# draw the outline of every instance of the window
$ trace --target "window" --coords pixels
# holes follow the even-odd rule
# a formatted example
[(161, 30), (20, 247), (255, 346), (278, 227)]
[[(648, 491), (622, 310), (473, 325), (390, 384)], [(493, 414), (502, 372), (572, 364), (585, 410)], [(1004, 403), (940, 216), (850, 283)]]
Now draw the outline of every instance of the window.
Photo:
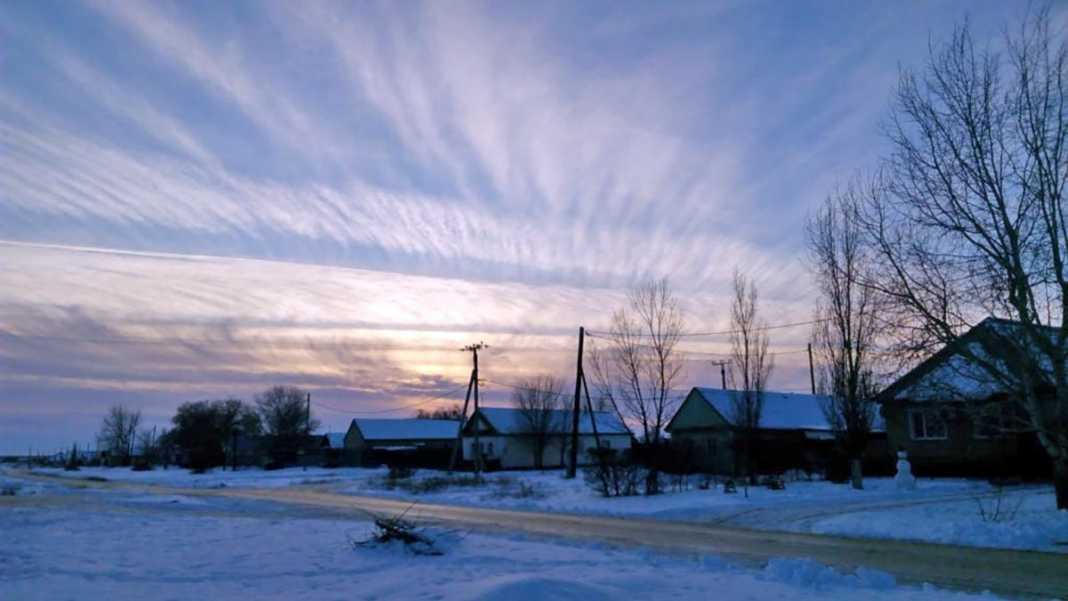
[(911, 437), (915, 440), (935, 440), (947, 438), (947, 430), (946, 423), (935, 409), (918, 409), (909, 411), (909, 418)]
[(1027, 417), (1022, 408), (1013, 403), (997, 402), (980, 407), (975, 416), (973, 426), (973, 436), (978, 439), (985, 439), (1003, 437), (1012, 433), (1022, 431), (1027, 423)]

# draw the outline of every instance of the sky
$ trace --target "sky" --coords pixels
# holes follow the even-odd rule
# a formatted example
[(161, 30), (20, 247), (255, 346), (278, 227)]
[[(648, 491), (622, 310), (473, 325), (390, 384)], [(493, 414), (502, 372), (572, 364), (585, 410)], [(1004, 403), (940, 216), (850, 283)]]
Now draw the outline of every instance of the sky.
[[(763, 318), (774, 324), (811, 320), (814, 295), (805, 264), (804, 219), (840, 183), (877, 164), (887, 145), (881, 133), (900, 68), (921, 68), (930, 42), (944, 39), (967, 16), (980, 43), (994, 45), (1027, 8), (1023, 2), (382, 2), (140, 2), (12, 0), (0, 4), (0, 455), (89, 443), (106, 408), (118, 402), (142, 411), (146, 425), (164, 426), (181, 402), (233, 396), (248, 399), (275, 383), (306, 387), (325, 430), (343, 430), (352, 417), (398, 417), (462, 400), (471, 360), (459, 347), (482, 340), (490, 346), (479, 356), (486, 402), (506, 405), (512, 384), (529, 375), (573, 375), (578, 326), (603, 330), (631, 286), (665, 276), (682, 303), (689, 332), (727, 329), (731, 275), (736, 268), (757, 282)], [(806, 327), (771, 331), (776, 363), (771, 388), (807, 390)], [(690, 339), (682, 391), (694, 384), (716, 385), (727, 338)]]

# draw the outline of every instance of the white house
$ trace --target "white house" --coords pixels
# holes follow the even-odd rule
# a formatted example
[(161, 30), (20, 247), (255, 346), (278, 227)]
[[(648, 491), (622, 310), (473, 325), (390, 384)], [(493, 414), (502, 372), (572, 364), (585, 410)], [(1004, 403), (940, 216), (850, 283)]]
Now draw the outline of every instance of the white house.
[[(477, 426), (483, 461), (489, 465), (498, 465), (503, 469), (518, 469), (535, 467), (536, 438), (523, 412), (513, 408), (481, 408), (468, 419), (463, 430), (463, 453), (465, 461), (475, 461), (475, 429)], [(579, 430), (579, 464), (589, 464), (591, 459), (587, 451), (596, 447), (595, 440), (599, 439), (601, 447), (623, 451), (630, 448), (632, 439), (631, 431), (611, 412), (583, 412), (580, 417)], [(571, 412), (558, 410), (552, 412), (551, 426), (542, 455), (542, 468), (562, 467), (566, 464), (571, 432)]]

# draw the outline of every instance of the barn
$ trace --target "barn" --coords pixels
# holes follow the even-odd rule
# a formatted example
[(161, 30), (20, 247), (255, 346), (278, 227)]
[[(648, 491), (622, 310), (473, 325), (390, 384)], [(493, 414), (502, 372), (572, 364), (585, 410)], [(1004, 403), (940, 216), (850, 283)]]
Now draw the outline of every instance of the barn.
[(447, 467), (454, 449), (460, 425), (460, 421), (450, 420), (416, 419), (358, 419), (353, 419), (344, 438), (344, 446), (350, 461), (363, 465), (393, 464), (426, 467)]

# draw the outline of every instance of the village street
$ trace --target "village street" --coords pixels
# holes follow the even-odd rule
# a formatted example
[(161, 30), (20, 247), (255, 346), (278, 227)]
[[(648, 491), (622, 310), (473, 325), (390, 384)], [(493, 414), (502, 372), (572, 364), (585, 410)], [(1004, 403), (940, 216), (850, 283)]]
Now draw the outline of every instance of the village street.
[[(968, 591), (989, 591), (1012, 598), (1063, 598), (1068, 595), (1064, 556), (1052, 553), (963, 547), (903, 541), (873, 540), (738, 528), (696, 522), (590, 516), (468, 507), (339, 494), (326, 485), (276, 488), (191, 488), (53, 478), (18, 472), (18, 478), (76, 490), (77, 494), (4, 498), (0, 506), (61, 508), (93, 504), (93, 510), (150, 512), (169, 505), (152, 504), (112, 506), (105, 496), (86, 493), (114, 491), (208, 501), (207, 506), (197, 506), (187, 513), (194, 516), (255, 515), (277, 519), (324, 519), (366, 521), (369, 515), (404, 515), (416, 522), (454, 529), (484, 533), (521, 533), (543, 537), (574, 539), (688, 555), (715, 555), (743, 565), (760, 566), (775, 558), (805, 558), (849, 572), (861, 567), (887, 572), (905, 584), (929, 583), (944, 588)], [(240, 502), (213, 508), (210, 501), (223, 499)]]

